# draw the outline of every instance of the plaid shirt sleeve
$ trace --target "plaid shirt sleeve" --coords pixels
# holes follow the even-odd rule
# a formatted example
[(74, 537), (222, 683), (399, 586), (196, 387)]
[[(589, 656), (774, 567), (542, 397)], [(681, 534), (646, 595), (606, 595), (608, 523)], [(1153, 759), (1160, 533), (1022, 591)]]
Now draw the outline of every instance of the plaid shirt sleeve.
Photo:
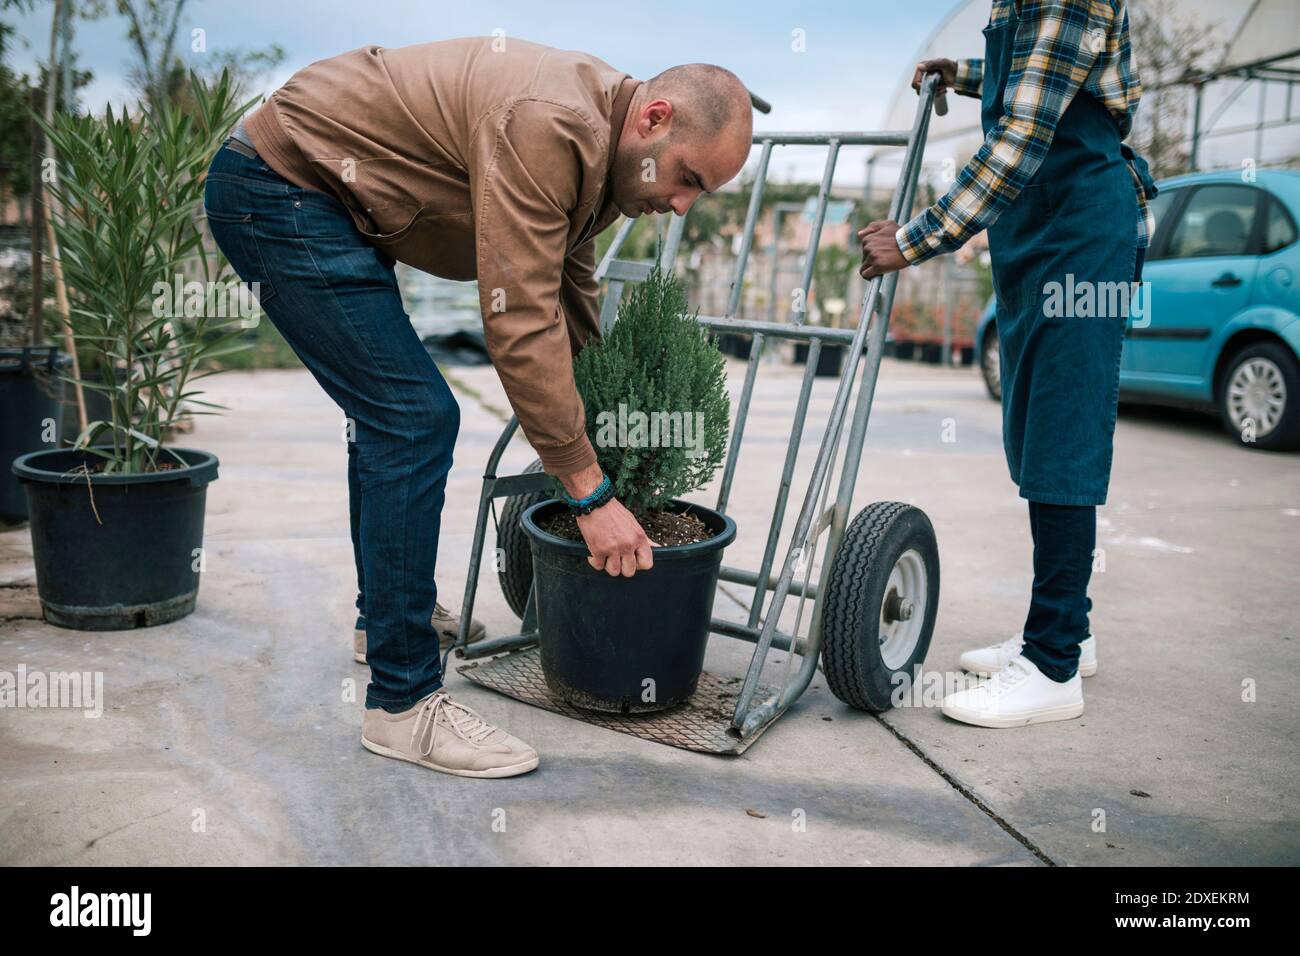
[(982, 90), (983, 59), (965, 59), (957, 61), (953, 87), (953, 91), (960, 95), (977, 98), (981, 96)]
[[(1020, 20), (1014, 37), (1011, 69), (1007, 78), (1003, 115), (947, 193), (900, 228), (895, 235), (900, 251), (911, 265), (954, 250), (994, 222), (1008, 204), (1014, 200), (1036, 172), (1048, 150), (1059, 119), (1088, 76), (1098, 55), (1096, 38), (1109, 35), (1115, 13), (1109, 0), (1021, 0)], [(963, 61), (967, 66), (963, 77), (960, 66), (955, 89), (982, 81), (982, 61)], [(979, 63), (978, 73), (969, 63)]]

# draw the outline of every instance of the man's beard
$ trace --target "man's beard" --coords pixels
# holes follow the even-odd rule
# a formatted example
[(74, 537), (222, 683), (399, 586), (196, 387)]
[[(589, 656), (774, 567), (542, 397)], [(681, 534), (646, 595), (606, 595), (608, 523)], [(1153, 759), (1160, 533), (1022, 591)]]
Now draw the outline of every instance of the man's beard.
[(625, 215), (639, 215), (643, 214), (642, 205), (651, 196), (655, 180), (647, 180), (643, 178), (647, 170), (645, 160), (651, 160), (653, 164), (650, 168), (657, 176), (659, 159), (666, 145), (661, 141), (656, 141), (634, 155), (627, 151), (616, 154), (611, 174), (611, 198)]

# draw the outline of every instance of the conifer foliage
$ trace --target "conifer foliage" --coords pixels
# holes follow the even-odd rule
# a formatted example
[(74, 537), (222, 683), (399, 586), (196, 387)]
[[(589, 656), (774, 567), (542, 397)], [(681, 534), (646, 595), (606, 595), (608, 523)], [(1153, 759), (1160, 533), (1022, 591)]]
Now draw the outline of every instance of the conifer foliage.
[(708, 483), (726, 453), (730, 407), (723, 356), (688, 309), (684, 290), (675, 276), (656, 267), (645, 281), (634, 286), (619, 308), (617, 320), (602, 340), (594, 337), (575, 359), (575, 381), (586, 408), (587, 429), (602, 469), (614, 484), (619, 500), (638, 517)]

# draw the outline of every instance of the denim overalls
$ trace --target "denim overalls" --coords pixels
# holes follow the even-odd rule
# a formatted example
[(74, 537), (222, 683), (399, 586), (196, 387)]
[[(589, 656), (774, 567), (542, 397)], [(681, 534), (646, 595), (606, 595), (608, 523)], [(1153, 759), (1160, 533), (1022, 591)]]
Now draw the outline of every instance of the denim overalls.
[[(1089, 634), (1087, 589), (1095, 543), (1095, 506), (1105, 503), (1111, 468), (1121, 353), (1127, 313), (1082, 315), (1066, 292), (1086, 288), (1085, 283), (1131, 283), (1140, 275), (1141, 253), (1137, 246), (1138, 203), (1131, 161), (1148, 195), (1155, 194), (1143, 161), (1121, 144), (1118, 125), (1098, 98), (1080, 90), (1060, 118), (1047, 154), (1030, 182), (987, 231), (998, 310), (996, 324), (1000, 343), (1004, 445), (1011, 476), (1028, 501), (1035, 548), (1035, 582), (1022, 653), (1054, 680), (1066, 680), (1077, 670), (1078, 644)], [(982, 87), (982, 124), (986, 136), (1001, 117), (1019, 17), (1012, 2), (1005, 21), (985, 27), (986, 49)], [(1094, 306), (1109, 297), (1093, 295)]]
[[(1131, 155), (1144, 177), (1146, 164), (1121, 145), (1117, 124), (1099, 100), (1080, 90), (1059, 120), (1049, 151), (1032, 179), (989, 230), (1001, 358), (1005, 449), (1012, 478), (1024, 498), (1049, 504), (1104, 505), (1111, 467), (1121, 350), (1127, 314), (1084, 316), (1063, 293), (1105, 283), (1128, 283), (1137, 276), (1137, 195), (1126, 157)], [(986, 136), (1003, 114), (1003, 98), (1019, 19), (1012, 3), (1007, 20), (985, 29), (986, 53), (982, 91), (982, 123)], [(1062, 295), (1052, 300), (1048, 283), (1059, 283)], [(1105, 306), (1112, 296), (1094, 296), (1094, 303)]]

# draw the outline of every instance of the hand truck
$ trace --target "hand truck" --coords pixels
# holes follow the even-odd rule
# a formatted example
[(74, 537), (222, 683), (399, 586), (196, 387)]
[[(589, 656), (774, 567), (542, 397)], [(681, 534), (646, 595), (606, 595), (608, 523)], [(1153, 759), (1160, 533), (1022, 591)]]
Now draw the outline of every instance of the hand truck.
[[(924, 77), (912, 129), (903, 132), (754, 133), (760, 153), (725, 316), (697, 316), (709, 330), (753, 336), (715, 508), (725, 513), (736, 473), (751, 398), (765, 341), (778, 338), (807, 344), (808, 353), (777, 496), (760, 565), (756, 571), (723, 565), (719, 580), (754, 588), (747, 623), (712, 618), (710, 632), (756, 645), (737, 699), (730, 727), (743, 738), (761, 731), (794, 703), (810, 684), (820, 657), (829, 688), (840, 700), (865, 711), (882, 712), (908, 694), (927, 652), (937, 613), (939, 589), (938, 551), (933, 528), (923, 511), (902, 502), (875, 502), (848, 520), (899, 272), (868, 282), (855, 330), (807, 325), (802, 308), (787, 323), (738, 319), (746, 267), (760, 213), (773, 149), (783, 145), (825, 146), (827, 153), (801, 278), (802, 302), (807, 300), (839, 150), (844, 146), (904, 147), (903, 167), (890, 204), (889, 219), (902, 222), (911, 216), (932, 107), (942, 115), (947, 105), (935, 97), (938, 74)], [(536, 604), (532, 591), (531, 554), (517, 519), (528, 506), (549, 496), (549, 482), (536, 461), (520, 475), (497, 475), (497, 466), (518, 425), (512, 416), (495, 445), (485, 468), (456, 645), (447, 650), (465, 658), (481, 658), (528, 647), (538, 641)], [(821, 349), (825, 343), (847, 346), (846, 359), (804, 498), (778, 574), (772, 574)], [(522, 619), (520, 633), (467, 644), (489, 518), (499, 497), (507, 499), (499, 525), (495, 565), (508, 603)], [(635, 225), (626, 219), (598, 267), (596, 277), (607, 284), (601, 312), (602, 333), (612, 324), (625, 283), (643, 281), (653, 266), (614, 258)], [(754, 700), (768, 654), (774, 648), (787, 652), (781, 687), (761, 701)], [(827, 504), (860, 360), (865, 355), (833, 504)], [(658, 261), (673, 263), (685, 219), (673, 216)], [(797, 597), (794, 626), (788, 633), (777, 629), (791, 594)], [(810, 581), (815, 549), (826, 538), (817, 583)], [(808, 601), (812, 601), (807, 636), (798, 636)]]

